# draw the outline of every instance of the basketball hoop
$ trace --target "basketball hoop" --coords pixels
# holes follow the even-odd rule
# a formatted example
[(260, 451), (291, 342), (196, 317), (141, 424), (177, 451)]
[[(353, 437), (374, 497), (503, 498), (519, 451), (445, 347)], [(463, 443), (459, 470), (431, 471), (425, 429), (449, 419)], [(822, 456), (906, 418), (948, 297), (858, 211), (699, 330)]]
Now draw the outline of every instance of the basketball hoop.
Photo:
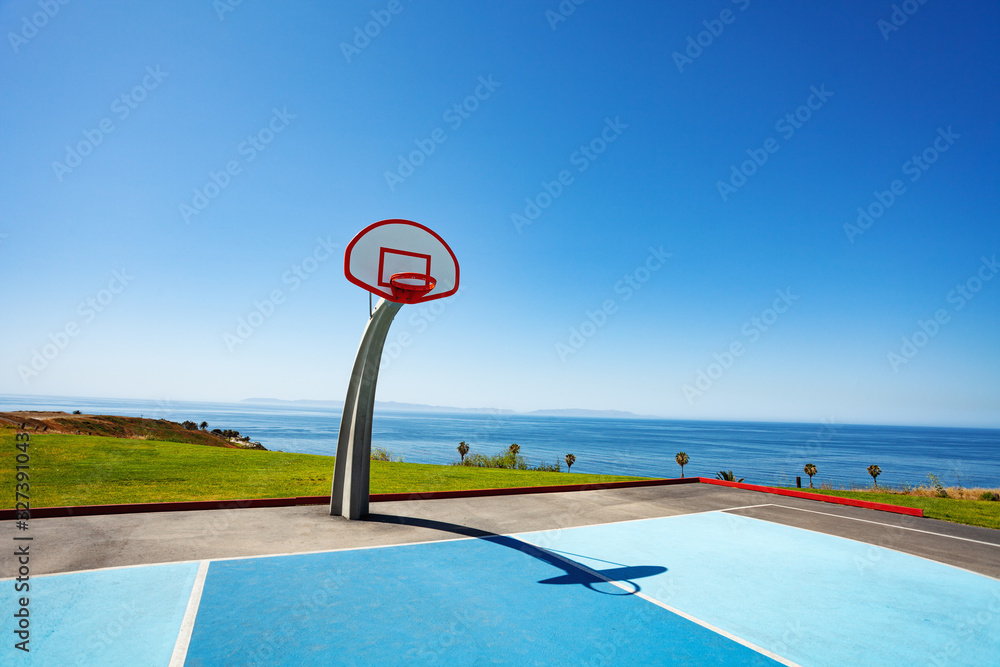
[(346, 248), (344, 270), (348, 280), (375, 295), (396, 303), (415, 304), (451, 296), (457, 292), (459, 284), (459, 265), (454, 253), (441, 237), (427, 227), (409, 220), (389, 219), (369, 225), (355, 236)]
[(392, 321), (404, 304), (417, 304), (454, 295), (459, 287), (459, 265), (454, 253), (439, 235), (419, 223), (401, 219), (388, 219), (371, 224), (359, 232), (347, 246), (344, 256), (344, 272), (347, 280), (381, 299), (370, 315), (354, 363), (340, 423), (330, 503), (330, 515), (355, 520), (368, 514), (371, 452), (371, 428), (376, 386), (387, 335)]
[(390, 278), (390, 286), (394, 299), (401, 303), (418, 303), (424, 295), (433, 290), (437, 283), (436, 279), (427, 274), (411, 272), (393, 274)]

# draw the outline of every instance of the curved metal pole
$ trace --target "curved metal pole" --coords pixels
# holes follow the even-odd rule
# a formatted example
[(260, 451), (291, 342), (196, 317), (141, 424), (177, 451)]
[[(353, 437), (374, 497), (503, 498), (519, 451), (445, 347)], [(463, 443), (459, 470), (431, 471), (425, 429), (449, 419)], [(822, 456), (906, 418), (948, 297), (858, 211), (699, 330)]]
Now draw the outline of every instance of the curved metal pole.
[(367, 323), (357, 355), (350, 381), (340, 427), (330, 508), (331, 515), (340, 515), (350, 519), (357, 519), (368, 513), (372, 416), (379, 367), (383, 348), (392, 320), (403, 304), (382, 299), (376, 306), (374, 313)]

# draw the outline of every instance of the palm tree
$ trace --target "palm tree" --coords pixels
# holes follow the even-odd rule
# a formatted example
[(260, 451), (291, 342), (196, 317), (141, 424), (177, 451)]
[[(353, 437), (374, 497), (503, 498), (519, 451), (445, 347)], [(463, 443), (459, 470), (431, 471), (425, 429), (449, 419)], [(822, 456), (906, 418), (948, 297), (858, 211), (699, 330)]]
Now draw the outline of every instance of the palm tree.
[(877, 476), (881, 475), (881, 470), (879, 466), (874, 464), (867, 467), (868, 474), (872, 476), (876, 489), (877, 487)]
[(742, 483), (745, 478), (741, 478), (737, 481), (734, 474), (731, 470), (729, 471), (721, 471), (717, 473), (716, 479), (733, 482)]
[(675, 460), (681, 468), (681, 475), (684, 479), (684, 467), (689, 461), (689, 456), (684, 452), (678, 452), (675, 457)]
[(457, 449), (460, 454), (461, 458), (462, 464), (464, 464), (464, 459), (465, 455), (469, 452), (469, 447), (465, 441), (461, 441), (458, 446)]
[(811, 463), (807, 463), (804, 468), (804, 471), (809, 477), (810, 488), (814, 488), (813, 485), (812, 478), (817, 472), (817, 467)]
[(567, 470), (569, 473), (571, 466), (576, 462), (576, 457), (572, 454), (566, 454), (565, 459), (567, 466)]
[(203, 421), (200, 425), (201, 430), (207, 430), (208, 426), (208, 425), (207, 421)]
[(514, 444), (510, 445), (508, 453), (505, 457), (507, 461), (509, 467), (513, 469), (517, 467), (517, 461), (520, 448), (515, 442)]

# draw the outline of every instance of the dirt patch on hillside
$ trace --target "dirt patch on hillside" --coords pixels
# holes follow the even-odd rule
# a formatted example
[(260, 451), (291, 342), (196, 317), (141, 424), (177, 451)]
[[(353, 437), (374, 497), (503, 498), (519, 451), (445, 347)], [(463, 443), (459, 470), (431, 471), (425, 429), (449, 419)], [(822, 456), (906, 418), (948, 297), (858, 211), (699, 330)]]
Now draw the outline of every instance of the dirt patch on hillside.
[(206, 431), (186, 429), (182, 424), (165, 420), (114, 416), (73, 414), (57, 411), (17, 411), (13, 412), (0, 412), (0, 428), (11, 428), (35, 433), (85, 435), (181, 442), (227, 448), (240, 448), (240, 446), (230, 442), (225, 438)]

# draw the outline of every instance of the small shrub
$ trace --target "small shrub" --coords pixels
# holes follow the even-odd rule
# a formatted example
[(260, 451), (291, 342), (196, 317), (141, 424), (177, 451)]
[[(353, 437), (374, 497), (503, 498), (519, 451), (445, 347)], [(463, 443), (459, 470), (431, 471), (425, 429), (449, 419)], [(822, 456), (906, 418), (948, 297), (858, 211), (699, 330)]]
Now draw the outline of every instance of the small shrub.
[(989, 491), (986, 491), (979, 495), (979, 500), (986, 501), (1000, 501), (1000, 494)]
[(491, 458), (491, 463), (490, 467), (518, 470), (529, 470), (530, 468), (523, 456), (509, 450), (506, 452), (502, 452)]
[(719, 471), (716, 476), (716, 479), (733, 482), (742, 483), (744, 480), (744, 478), (736, 479), (734, 474), (731, 470), (729, 471)]
[(934, 493), (935, 497), (944, 498), (950, 497), (946, 489), (945, 489), (937, 476), (933, 474), (929, 474), (928, 477), (934, 486), (935, 490)]
[(389, 450), (383, 447), (377, 446), (373, 446), (371, 450), (370, 459), (374, 461), (395, 462), (403, 462), (403, 458), (401, 456), (397, 456)]
[(80, 415), (81, 413), (81, 411), (79, 410), (75, 410), (71, 413), (75, 415)]
[(473, 467), (494, 467), (490, 465), (492, 458), (480, 453), (469, 453), (464, 458), (462, 462), (455, 465), (463, 465)]

